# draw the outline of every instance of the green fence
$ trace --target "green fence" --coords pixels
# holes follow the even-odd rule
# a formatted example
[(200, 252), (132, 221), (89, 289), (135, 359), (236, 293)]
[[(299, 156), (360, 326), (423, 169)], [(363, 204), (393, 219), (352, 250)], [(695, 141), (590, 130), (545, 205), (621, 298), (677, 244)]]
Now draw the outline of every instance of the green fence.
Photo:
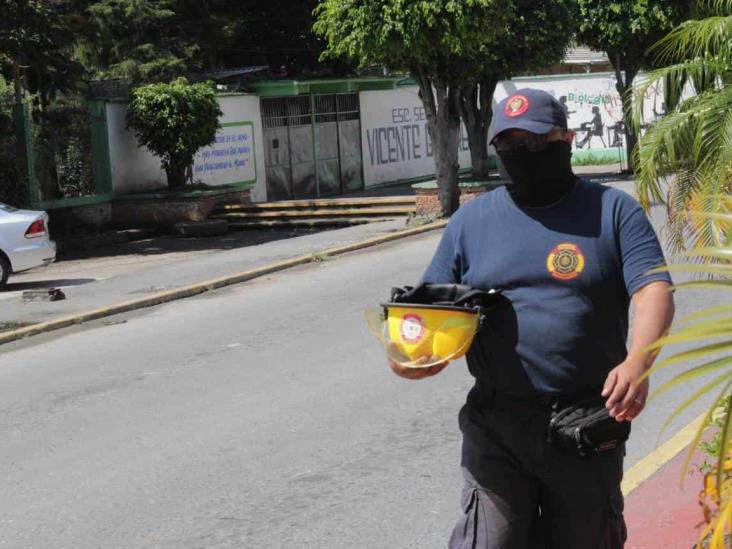
[(18, 163), (18, 159), (22, 157), (21, 144), (17, 138), (16, 121), (13, 115), (13, 107), (9, 99), (3, 98), (0, 102), (0, 202), (19, 207), (28, 205), (27, 186), (21, 169), (23, 165)]
[[(74, 101), (59, 102), (42, 110), (32, 109), (27, 105), (14, 106), (12, 120), (13, 125), (11, 134), (15, 149), (14, 168), (7, 167), (8, 172), (14, 169), (16, 184), (15, 196), (22, 194), (22, 198), (15, 198), (16, 204), (35, 209), (54, 209), (102, 202), (111, 199), (111, 183), (105, 107), (103, 102), (78, 99)], [(0, 150), (0, 179), (3, 175), (2, 154)]]

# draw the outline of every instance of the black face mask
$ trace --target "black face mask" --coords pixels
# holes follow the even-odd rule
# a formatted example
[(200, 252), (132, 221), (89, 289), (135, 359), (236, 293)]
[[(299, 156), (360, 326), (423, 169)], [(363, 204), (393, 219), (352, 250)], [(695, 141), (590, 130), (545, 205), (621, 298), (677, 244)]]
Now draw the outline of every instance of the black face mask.
[(531, 152), (524, 150), (511, 153), (500, 153), (501, 160), (511, 180), (511, 184), (507, 185), (507, 190), (517, 204), (524, 206), (535, 207), (548, 206), (556, 202), (569, 193), (574, 186), (575, 178), (571, 168), (571, 145), (564, 141), (556, 141), (548, 144), (545, 150), (538, 152)]

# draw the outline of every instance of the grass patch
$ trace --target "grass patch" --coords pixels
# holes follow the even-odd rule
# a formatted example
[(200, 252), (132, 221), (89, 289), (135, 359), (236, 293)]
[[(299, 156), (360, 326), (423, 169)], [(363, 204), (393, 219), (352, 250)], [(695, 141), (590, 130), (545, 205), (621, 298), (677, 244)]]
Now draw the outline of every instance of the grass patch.
[(415, 213), (409, 213), (405, 223), (408, 228), (414, 228), (422, 226), (433, 223), (442, 219), (442, 217), (440, 214), (436, 214), (418, 215)]
[(0, 333), (5, 332), (11, 331), (23, 328), (32, 325), (32, 323), (25, 323), (19, 322), (10, 321), (6, 322), (0, 322)]

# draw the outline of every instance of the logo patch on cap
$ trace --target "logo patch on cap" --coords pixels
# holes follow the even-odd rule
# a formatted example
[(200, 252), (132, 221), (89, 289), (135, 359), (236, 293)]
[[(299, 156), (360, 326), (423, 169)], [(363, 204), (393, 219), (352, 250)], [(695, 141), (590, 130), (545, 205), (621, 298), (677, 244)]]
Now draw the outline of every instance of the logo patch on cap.
[(504, 110), (505, 114), (509, 117), (516, 117), (521, 115), (528, 111), (530, 105), (528, 100), (525, 96), (519, 95), (513, 95), (507, 102)]

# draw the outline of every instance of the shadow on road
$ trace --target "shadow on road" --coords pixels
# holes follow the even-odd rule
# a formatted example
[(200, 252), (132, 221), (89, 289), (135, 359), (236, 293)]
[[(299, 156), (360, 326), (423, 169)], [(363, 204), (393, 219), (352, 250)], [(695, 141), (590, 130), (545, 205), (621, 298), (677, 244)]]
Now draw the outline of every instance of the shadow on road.
[(134, 255), (147, 256), (203, 251), (222, 251), (247, 247), (319, 232), (323, 230), (287, 229), (289, 230), (269, 230), (231, 231), (221, 236), (185, 238), (175, 238), (165, 235), (158, 236), (147, 239), (102, 247), (89, 250), (74, 250), (59, 255), (56, 262), (93, 258), (99, 258)]
[(58, 288), (78, 286), (94, 282), (97, 280), (93, 278), (79, 278), (75, 279), (55, 279), (31, 281), (14, 283), (10, 282), (0, 292), (6, 292), (21, 291), (44, 288)]

